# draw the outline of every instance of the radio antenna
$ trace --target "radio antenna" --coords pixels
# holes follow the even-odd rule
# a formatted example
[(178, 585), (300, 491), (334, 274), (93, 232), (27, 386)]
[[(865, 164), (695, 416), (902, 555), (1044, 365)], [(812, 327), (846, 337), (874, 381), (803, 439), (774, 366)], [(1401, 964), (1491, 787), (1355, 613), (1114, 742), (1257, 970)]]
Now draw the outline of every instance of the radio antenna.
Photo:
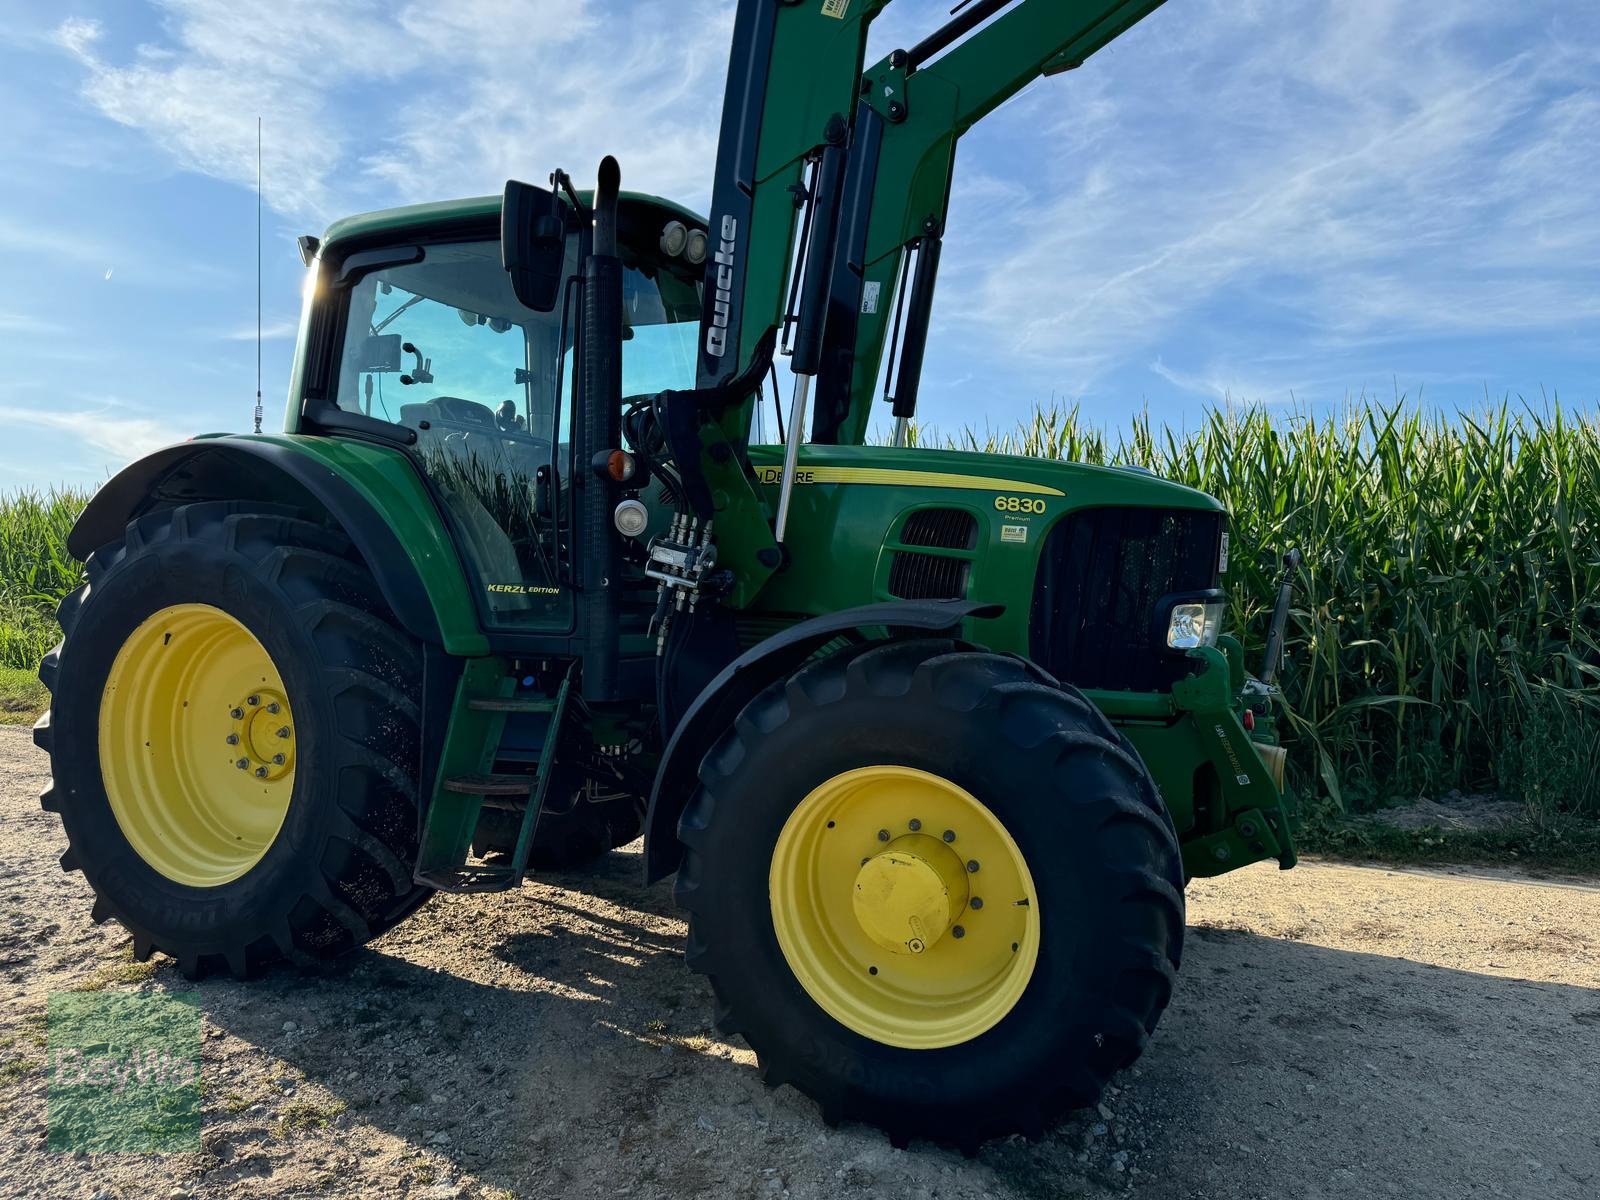
[(254, 433), (261, 434), (263, 413), (262, 398), (262, 168), (262, 119), (258, 114), (257, 179), (257, 246), (257, 383), (254, 413)]

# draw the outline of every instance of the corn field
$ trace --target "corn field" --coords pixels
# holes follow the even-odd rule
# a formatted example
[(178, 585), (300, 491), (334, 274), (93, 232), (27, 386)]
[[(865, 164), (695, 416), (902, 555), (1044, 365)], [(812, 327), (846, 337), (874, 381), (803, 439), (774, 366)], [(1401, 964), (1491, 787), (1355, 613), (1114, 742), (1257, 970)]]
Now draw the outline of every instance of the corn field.
[[(1427, 416), (1412, 408), (1355, 406), (1330, 418), (1301, 414), (1278, 420), (1262, 409), (1213, 413), (1191, 434), (1136, 420), (1126, 434), (1108, 435), (1071, 409), (1045, 408), (1009, 434), (920, 435), (927, 443), (1102, 464), (1138, 465), (1217, 495), (1232, 510), (1231, 627), (1243, 637), (1251, 664), (1259, 663), (1283, 549), (1299, 547), (1305, 555), (1282, 678), (1282, 728), (1290, 744), (1293, 781), (1312, 809), (1359, 811), (1399, 798), (1496, 789), (1524, 799), (1535, 818), (1600, 813), (1600, 563), (1600, 425), (1593, 419), (1502, 406), (1478, 418)], [(32, 668), (57, 637), (53, 616), (56, 600), (77, 583), (78, 567), (65, 553), (65, 535), (88, 493), (68, 490), (0, 496), (0, 667)]]
[(1600, 426), (1594, 419), (1501, 406), (1478, 418), (1432, 416), (1399, 405), (1275, 419), (1264, 409), (1211, 413), (1200, 430), (1186, 435), (1136, 419), (1127, 435), (1109, 437), (1069, 409), (1045, 409), (1010, 434), (944, 438), (957, 447), (1102, 464), (1137, 465), (1218, 496), (1232, 511), (1231, 626), (1246, 643), (1247, 662), (1258, 665), (1275, 596), (1281, 551), (1298, 546), (1305, 556), (1282, 677), (1283, 724), (1300, 795), (1348, 811), (1424, 794), (1499, 789), (1526, 799), (1532, 814), (1600, 812), (1600, 604)]
[(77, 515), (92, 493), (86, 490), (58, 489), (43, 493), (26, 491), (0, 495), (0, 668), (36, 668), (41, 657), (60, 637), (53, 615), (60, 598), (77, 585), (81, 568), (66, 552), (66, 538)]

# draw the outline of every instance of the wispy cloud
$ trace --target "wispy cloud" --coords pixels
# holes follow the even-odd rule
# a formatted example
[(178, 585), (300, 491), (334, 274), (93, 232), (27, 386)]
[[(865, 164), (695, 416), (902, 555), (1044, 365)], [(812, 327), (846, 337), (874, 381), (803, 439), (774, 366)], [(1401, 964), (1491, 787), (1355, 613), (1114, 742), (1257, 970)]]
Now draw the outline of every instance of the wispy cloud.
[(53, 335), (65, 332), (65, 326), (45, 319), (33, 314), (0, 310), (0, 334), (45, 335)]
[[(294, 337), (298, 331), (298, 323), (292, 319), (265, 322), (258, 333), (263, 340), (280, 340)], [(222, 340), (240, 342), (253, 342), (257, 339), (258, 331), (254, 323), (247, 326), (240, 326), (223, 332), (219, 335)]]
[[(465, 0), (409, 3), (392, 13), (371, 0), (329, 5), (317, 0), (288, 0), (269, 6), (238, 5), (230, 0), (159, 0), (170, 40), (139, 49), (128, 62), (111, 59), (99, 23), (74, 16), (57, 27), (56, 42), (82, 63), (85, 96), (110, 119), (140, 130), (186, 169), (253, 188), (256, 169), (256, 116), (263, 116), (262, 157), (265, 202), (286, 215), (321, 220), (370, 204), (496, 191), (508, 176), (542, 179), (558, 163), (583, 178), (604, 153), (619, 154), (630, 185), (678, 193), (707, 192), (731, 14), (727, 0), (694, 0), (674, 6), (670, 19), (618, 20), (591, 0)], [(349, 104), (353, 80), (367, 90), (360, 105)]]
[[(982, 193), (962, 188), (953, 225), (972, 237), (959, 279), (940, 287), (948, 321), (995, 339), (1014, 360), (1080, 391), (1117, 365), (1201, 328), (1250, 356), (1271, 348), (1273, 333), (1323, 355), (1423, 338), (1474, 336), (1594, 323), (1600, 316), (1600, 219), (1580, 164), (1600, 154), (1600, 70), (1591, 51), (1569, 52), (1568, 7), (1549, 3), (1513, 11), (1478, 0), (1415, 11), (1375, 0), (1335, 5), (1309, 0), (1266, 7), (1213, 1), (1167, 6), (1082, 70), (1042, 88), (972, 140), (980, 154), (1031, 126), (1052, 131), (1026, 172), (1027, 198), (996, 207)], [(1057, 130), (1075, 152), (1055, 154)]]
[(119, 463), (131, 461), (162, 447), (181, 440), (185, 434), (165, 422), (150, 417), (119, 415), (116, 409), (56, 411), (0, 406), (0, 419), (8, 423), (62, 432), (107, 455), (108, 459)]

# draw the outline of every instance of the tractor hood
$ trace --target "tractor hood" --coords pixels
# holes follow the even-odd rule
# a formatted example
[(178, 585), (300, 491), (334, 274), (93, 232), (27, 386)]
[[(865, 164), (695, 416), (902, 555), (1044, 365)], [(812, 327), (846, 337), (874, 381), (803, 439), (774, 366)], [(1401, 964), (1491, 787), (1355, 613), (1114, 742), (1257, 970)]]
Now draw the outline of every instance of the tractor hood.
[[(1017, 493), (1064, 498), (1069, 509), (1083, 504), (1222, 510), (1222, 505), (1212, 496), (1137, 468), (1101, 466), (1013, 455), (937, 449), (860, 446), (807, 445), (801, 449), (799, 484), (891, 485), (903, 488), (946, 488), (961, 492), (1004, 494)], [(749, 453), (761, 484), (777, 483), (781, 477), (782, 447), (751, 445)]]

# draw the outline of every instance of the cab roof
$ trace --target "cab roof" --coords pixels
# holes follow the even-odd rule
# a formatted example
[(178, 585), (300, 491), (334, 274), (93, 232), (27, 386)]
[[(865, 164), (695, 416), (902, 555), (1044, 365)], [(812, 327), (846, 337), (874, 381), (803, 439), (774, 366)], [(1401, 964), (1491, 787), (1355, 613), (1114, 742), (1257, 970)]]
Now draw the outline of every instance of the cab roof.
[[(498, 220), (502, 203), (500, 195), (494, 195), (416, 204), (349, 216), (333, 221), (322, 237), (323, 245), (331, 245), (344, 240), (361, 239), (421, 227), (487, 220)], [(644, 193), (623, 191), (619, 197), (622, 204), (647, 204), (667, 212), (692, 225), (702, 228), (707, 224), (703, 216), (674, 201)], [(577, 194), (585, 204), (592, 202), (592, 192), (581, 191)]]

